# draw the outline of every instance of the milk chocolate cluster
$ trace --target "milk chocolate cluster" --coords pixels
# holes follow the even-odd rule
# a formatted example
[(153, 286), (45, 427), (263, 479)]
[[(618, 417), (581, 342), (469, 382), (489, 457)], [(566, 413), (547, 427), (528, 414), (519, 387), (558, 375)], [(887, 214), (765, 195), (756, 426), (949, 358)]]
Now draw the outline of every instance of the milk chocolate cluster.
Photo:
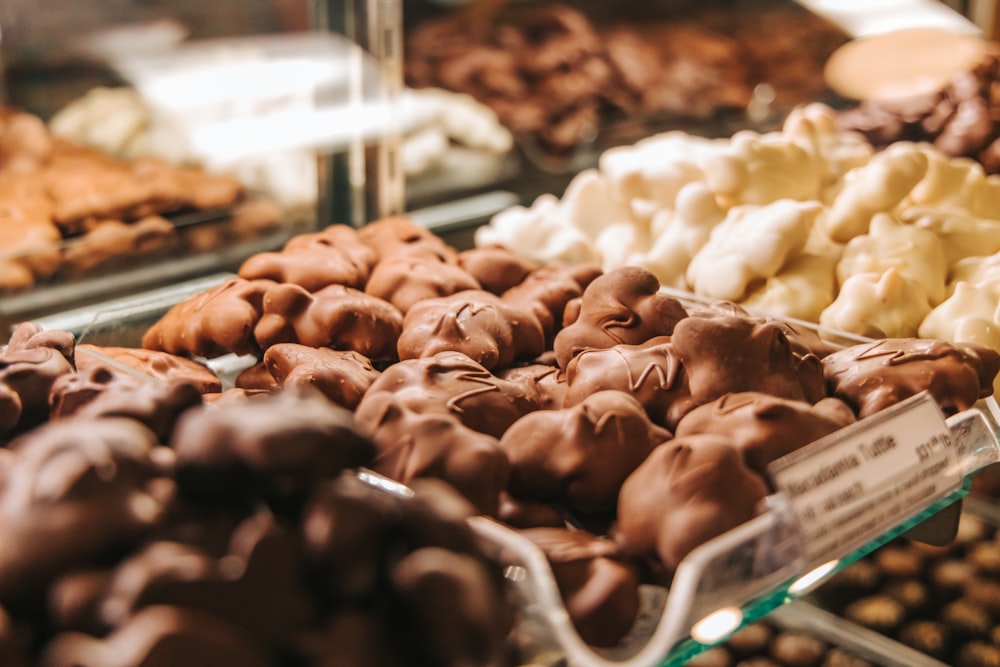
[[(372, 441), (356, 428), (351, 411), (334, 403), (350, 396), (351, 390), (320, 392), (308, 382), (295, 382), (295, 367), (316, 358), (332, 370), (378, 373), (359, 354), (330, 352), (342, 363), (332, 363), (319, 349), (277, 345), (267, 367), (286, 387), (256, 399), (208, 406), (201, 392), (219, 390), (218, 378), (197, 362), (158, 351), (75, 345), (72, 335), (24, 324), (0, 352), (0, 412), (4, 417), (0, 454), (0, 656), (10, 666), (97, 667), (184, 663), (199, 666), (238, 663), (263, 666), (349, 664), (414, 666), (508, 664), (507, 637), (514, 619), (497, 562), (486, 553), (464, 519), (480, 512), (442, 481), (410, 478), (410, 498), (359, 481), (355, 469), (372, 463), (382, 436)], [(487, 442), (502, 473), (508, 464), (499, 449)], [(387, 428), (412, 429), (413, 420), (385, 423)]]
[[(288, 439), (287, 421), (305, 410), (279, 407), (272, 417), (261, 402), (271, 392), (312, 385), (331, 402), (353, 410), (353, 425), (371, 444), (369, 467), (407, 485), (432, 477), (447, 481), (478, 511), (521, 529), (572, 529), (572, 534), (541, 533), (555, 568), (569, 567), (560, 584), (569, 600), (577, 589), (600, 592), (569, 605), (572, 619), (593, 643), (614, 644), (635, 621), (634, 587), (647, 576), (663, 583), (693, 548), (751, 518), (771, 488), (765, 470), (772, 461), (918, 391), (927, 390), (949, 411), (962, 409), (991, 392), (1000, 354), (983, 346), (899, 338), (881, 355), (865, 344), (838, 351), (807, 328), (750, 313), (731, 301), (689, 306), (662, 292), (653, 273), (633, 266), (610, 271), (529, 264), (498, 246), (458, 253), (402, 217), (378, 221), (350, 236), (376, 254), (366, 285), (324, 285), (311, 294), (302, 285), (265, 278), (238, 278), (177, 306), (148, 330), (147, 346), (193, 355), (253, 351), (261, 361), (237, 377), (238, 394), (226, 400), (234, 410), (189, 409), (176, 428), (178, 477), (205, 499), (263, 497), (274, 507), (301, 507), (315, 475), (329, 475), (327, 455), (304, 436)], [(413, 273), (416, 285), (399, 287), (407, 295), (405, 312), (369, 291), (382, 267), (417, 262), (439, 274)], [(567, 553), (588, 554), (591, 543), (614, 562), (563, 563)], [(273, 317), (286, 294), (307, 303), (300, 316)], [(241, 412), (240, 426), (212, 427), (229, 412)], [(280, 336), (260, 335), (270, 317), (282, 323)], [(396, 313), (396, 333), (379, 329), (387, 311)], [(252, 432), (271, 445), (242, 451)], [(332, 467), (359, 463), (330, 452)], [(461, 288), (445, 277), (461, 272), (470, 286)], [(596, 628), (593, 607), (610, 610)], [(316, 412), (316, 428), (335, 419)], [(857, 361), (871, 359), (872, 371)]]
[[(50, 279), (75, 279), (132, 263), (136, 257), (152, 257), (186, 248), (205, 250), (205, 243), (218, 248), (226, 238), (204, 239), (206, 230), (176, 228), (164, 215), (235, 209), (232, 228), (249, 235), (281, 224), (281, 212), (274, 206), (249, 205), (243, 213), (244, 187), (237, 179), (190, 167), (177, 167), (152, 157), (126, 161), (114, 159), (99, 152), (50, 135), (44, 123), (30, 113), (4, 108), (0, 115), (0, 293), (18, 292)], [(220, 236), (217, 228), (207, 233)]]

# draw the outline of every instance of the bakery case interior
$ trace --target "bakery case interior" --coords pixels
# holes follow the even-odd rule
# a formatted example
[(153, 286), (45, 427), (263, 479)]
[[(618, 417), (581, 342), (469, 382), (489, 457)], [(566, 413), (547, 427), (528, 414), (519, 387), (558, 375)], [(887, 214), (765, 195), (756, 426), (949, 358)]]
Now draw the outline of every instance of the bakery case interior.
[(6, 0), (0, 4), (3, 107), (0, 113), (0, 665), (15, 667), (265, 666), (270, 667), (671, 667), (1000, 666), (1000, 240), (1000, 64), (993, 3), (914, 1), (890, 11), (814, 1), (237, 0)]

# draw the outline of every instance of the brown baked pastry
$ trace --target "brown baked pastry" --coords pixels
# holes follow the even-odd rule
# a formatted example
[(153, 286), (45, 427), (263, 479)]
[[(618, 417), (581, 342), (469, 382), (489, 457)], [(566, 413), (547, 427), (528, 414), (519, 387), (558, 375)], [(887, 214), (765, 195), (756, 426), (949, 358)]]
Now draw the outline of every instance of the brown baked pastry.
[(311, 294), (299, 285), (286, 283), (273, 286), (264, 296), (260, 320), (254, 328), (254, 336), (262, 349), (281, 343), (298, 343), (314, 347), (327, 347), (343, 350), (353, 350), (377, 361), (395, 360), (396, 356), (396, 343), (402, 330), (403, 316), (397, 309), (387, 302), (358, 290), (340, 285), (331, 285)]
[(456, 264), (444, 262), (437, 258), (411, 252), (403, 252), (383, 258), (377, 263), (372, 271), (365, 289), (368, 294), (386, 300), (404, 313), (421, 300), (431, 298), (448, 296), (464, 290), (478, 290), (481, 286), (469, 273)]
[(775, 321), (738, 315), (726, 316), (714, 317), (688, 317), (678, 322), (673, 332), (671, 343), (685, 370), (691, 395), (696, 405), (713, 401), (727, 393), (758, 391), (782, 398), (815, 403), (827, 395), (822, 364), (813, 353), (800, 353), (791, 343), (785, 328)]
[(122, 418), (80, 419), (53, 421), (18, 438), (10, 446), (15, 455), (0, 486), (0, 603), (37, 604), (39, 594), (54, 577), (70, 569), (89, 566), (135, 543), (157, 521), (173, 488), (162, 462), (170, 460), (158, 446), (156, 435), (137, 421)]
[(540, 410), (527, 414), (509, 427), (500, 440), (500, 447), (511, 460), (511, 475), (509, 490), (514, 497), (563, 504), (570, 509), (587, 515), (614, 510), (622, 483), (642, 462), (656, 446), (670, 439), (670, 433), (652, 423), (639, 403), (627, 393), (616, 391), (598, 391), (576, 406), (557, 410)]
[(711, 433), (729, 437), (742, 452), (748, 466), (762, 476), (766, 474), (767, 467), (772, 461), (855, 421), (854, 413), (848, 405), (836, 398), (825, 398), (813, 405), (802, 401), (794, 401), (758, 392), (728, 393), (711, 403), (701, 405), (685, 415), (676, 426), (675, 436), (680, 437), (700, 433)]
[(176, 454), (176, 478), (180, 489), (188, 496), (234, 502), (249, 498), (265, 498), (278, 508), (301, 502), (315, 484), (346, 469), (369, 463), (374, 453), (372, 444), (355, 431), (351, 412), (332, 404), (316, 391), (287, 389), (263, 400), (231, 405), (224, 410), (197, 407), (186, 412), (177, 423), (170, 443)]
[(415, 304), (407, 311), (397, 348), (400, 360), (429, 356), (444, 351), (460, 351), (490, 370), (509, 367), (517, 360), (531, 360), (545, 350), (545, 340), (541, 326), (531, 311), (503, 302), (500, 297), (484, 290), (466, 290), (446, 297), (425, 299)]
[(978, 399), (991, 395), (993, 379), (1000, 368), (1000, 352), (975, 344), (953, 344), (940, 340), (891, 338), (853, 346), (827, 356), (823, 361), (823, 369), (832, 394), (848, 403), (863, 418), (925, 390), (931, 394), (944, 411), (953, 412), (970, 408)]
[(230, 352), (238, 354), (254, 354), (259, 348), (254, 335), (254, 329), (262, 316), (264, 297), (268, 290), (278, 284), (268, 280), (249, 281), (241, 278), (234, 278), (174, 306), (143, 335), (142, 344), (143, 348), (190, 356), (215, 357)]
[(677, 299), (659, 293), (659, 281), (650, 271), (637, 267), (622, 267), (597, 278), (588, 285), (582, 296), (578, 317), (555, 336), (553, 345), (560, 368), (566, 369), (571, 358), (587, 348), (607, 348), (619, 344), (640, 344), (653, 337), (672, 334), (677, 323), (688, 315)]
[(564, 405), (568, 407), (580, 403), (597, 391), (611, 389), (629, 393), (642, 405), (651, 420), (672, 430), (684, 414), (694, 407), (685, 372), (668, 336), (657, 336), (637, 345), (620, 344), (604, 349), (586, 349), (572, 358), (566, 369), (567, 390)]
[(458, 264), (477, 280), (483, 289), (498, 295), (520, 283), (533, 271), (541, 267), (538, 263), (521, 257), (505, 246), (496, 244), (464, 250), (458, 254)]
[(116, 347), (82, 344), (77, 347), (78, 353), (76, 361), (77, 371), (88, 371), (98, 367), (108, 365), (102, 357), (106, 357), (117, 363), (133, 369), (146, 376), (155, 378), (170, 384), (188, 384), (194, 386), (202, 393), (217, 392), (221, 391), (221, 381), (213, 371), (201, 363), (169, 353), (139, 348)]
[(623, 483), (618, 501), (616, 539), (629, 554), (656, 556), (668, 572), (672, 572), (684, 557), (697, 546), (753, 517), (758, 503), (769, 493), (764, 479), (745, 465), (740, 451), (728, 438), (711, 434), (700, 434), (675, 439), (656, 448), (649, 456)]
[(612, 540), (592, 535), (585, 531), (560, 528), (532, 528), (519, 532), (540, 547), (548, 560), (568, 613), (582, 639), (589, 644), (596, 646), (613, 646), (627, 633), (634, 623), (639, 611), (639, 570)]
[(382, 391), (366, 395), (364, 408), (356, 413), (355, 418), (359, 431), (375, 443), (377, 454), (371, 466), (375, 471), (406, 484), (419, 477), (435, 477), (447, 481), (473, 504), (479, 512), (492, 515), (497, 513), (500, 491), (505, 488), (511, 468), (506, 456), (492, 436), (474, 431), (462, 424), (456, 416), (441, 412), (418, 413), (408, 407), (393, 393)]
[[(419, 359), (402, 361), (388, 367), (371, 386), (366, 397), (380, 391), (394, 392), (403, 404), (417, 413), (432, 412), (445, 412), (455, 415), (466, 426), (476, 431), (498, 438), (520, 417), (538, 408), (539, 397), (520, 383), (501, 379), (461, 352), (450, 351)], [(368, 411), (364, 397), (356, 410), (359, 420)]]
[(262, 278), (299, 285), (312, 293), (334, 283), (362, 290), (376, 259), (375, 251), (360, 239), (358, 233), (351, 227), (344, 225), (333, 225), (320, 232), (293, 237), (280, 252), (261, 253), (251, 256), (240, 266), (239, 275), (247, 279)]

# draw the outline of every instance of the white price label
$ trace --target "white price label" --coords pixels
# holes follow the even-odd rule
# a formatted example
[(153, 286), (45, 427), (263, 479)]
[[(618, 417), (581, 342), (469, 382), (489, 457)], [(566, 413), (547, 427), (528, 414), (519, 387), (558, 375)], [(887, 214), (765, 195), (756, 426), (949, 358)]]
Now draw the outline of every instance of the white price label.
[(772, 463), (768, 469), (776, 489), (786, 495), (803, 531), (805, 555), (810, 561), (841, 557), (958, 488), (962, 481), (960, 458), (943, 413), (929, 394), (923, 393), (828, 436)]

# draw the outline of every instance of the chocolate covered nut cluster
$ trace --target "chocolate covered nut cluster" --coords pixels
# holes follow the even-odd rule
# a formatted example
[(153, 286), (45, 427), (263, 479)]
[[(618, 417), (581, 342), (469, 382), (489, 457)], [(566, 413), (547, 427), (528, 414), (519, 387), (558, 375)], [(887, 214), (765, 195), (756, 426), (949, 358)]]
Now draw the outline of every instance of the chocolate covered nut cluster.
[(562, 156), (593, 140), (598, 130), (624, 118), (645, 119), (660, 117), (708, 118), (720, 112), (742, 109), (751, 101), (755, 84), (766, 82), (783, 107), (815, 98), (822, 90), (820, 71), (825, 57), (846, 39), (839, 31), (807, 14), (776, 3), (746, 13), (737, 7), (715, 10), (687, 6), (680, 13), (661, 6), (612, 11), (598, 5), (587, 6), (588, 15), (566, 4), (554, 3), (536, 7), (507, 6), (498, 11), (487, 7), (423, 21), (407, 32), (406, 75), (409, 84), (419, 88), (433, 86), (469, 94), (494, 110), (502, 123), (548, 155)]
[(24, 290), (51, 279), (71, 280), (127, 265), (138, 257), (155, 257), (187, 246), (194, 251), (217, 247), (227, 240), (219, 230), (178, 229), (164, 215), (223, 210), (236, 210), (233, 233), (251, 236), (278, 225), (282, 222), (282, 211), (257, 205), (243, 213), (244, 186), (234, 177), (210, 173), (198, 168), (173, 166), (153, 157), (130, 160), (117, 160), (93, 149), (52, 137), (42, 121), (24, 111), (0, 109), (0, 141), (3, 158), (0, 163), (0, 293)]
[[(516, 206), (500, 212), (476, 232), (477, 247), (505, 245), (526, 261), (599, 264), (606, 272), (629, 265), (647, 269), (666, 287), (738, 303), (755, 312), (815, 322), (827, 328), (871, 338), (935, 338), (955, 343), (975, 343), (1000, 350), (996, 309), (1000, 228), (995, 218), (1000, 195), (1000, 181), (977, 162), (918, 141), (895, 141), (877, 149), (861, 134), (841, 129), (832, 108), (812, 103), (791, 111), (780, 131), (762, 133), (742, 131), (724, 139), (709, 139), (672, 131), (604, 151), (597, 168), (578, 173), (560, 199), (543, 194), (530, 207)], [(954, 112), (954, 122), (961, 125), (963, 114)]]
[[(0, 354), (4, 367), (14, 370), (0, 380), (1, 394), (32, 410), (31, 422), (20, 420), (0, 437), (0, 576), (0, 659), (4, 664), (101, 667), (183, 663), (189, 665), (330, 665), (351, 655), (352, 665), (508, 665), (507, 640), (514, 614), (503, 590), (499, 564), (487, 555), (464, 519), (480, 511), (442, 482), (412, 478), (412, 497), (397, 496), (359, 481), (355, 468), (372, 464), (377, 446), (355, 428), (353, 414), (313, 387), (290, 380), (302, 350), (279, 348), (271, 360), (277, 379), (289, 385), (255, 400), (205, 406), (201, 391), (219, 389), (205, 377), (209, 369), (163, 352), (87, 346), (77, 350), (71, 335), (22, 324)], [(29, 355), (45, 352), (62, 361), (57, 370)], [(361, 354), (340, 352), (358, 371)], [(499, 449), (490, 444), (502, 472), (508, 464)], [(74, 359), (86, 359), (86, 369), (77, 369)]]
[[(413, 486), (431, 477), (449, 483), (478, 511), (517, 527), (572, 529), (566, 543), (598, 544), (617, 564), (573, 564), (561, 585), (568, 600), (576, 589), (599, 591), (593, 601), (569, 604), (571, 618), (594, 643), (615, 644), (633, 623), (636, 578), (618, 569), (641, 573), (641, 581), (667, 582), (690, 550), (753, 517), (771, 488), (764, 471), (772, 461), (917, 391), (929, 390), (946, 410), (962, 409), (991, 392), (1000, 354), (982, 346), (900, 338), (897, 364), (878, 381), (841, 379), (844, 355), (866, 356), (868, 345), (835, 352), (810, 329), (750, 313), (731, 301), (688, 306), (660, 291), (655, 275), (637, 266), (599, 272), (520, 263), (500, 247), (462, 256), (404, 218), (374, 221), (355, 235), (378, 256), (369, 276), (376, 276), (382, 263), (414, 259), (447, 275), (473, 267), (480, 278), (467, 274), (470, 286), (442, 297), (430, 290), (402, 311), (370, 294), (369, 286), (325, 285), (312, 294), (299, 284), (240, 278), (176, 306), (148, 331), (146, 345), (197, 354), (252, 350), (260, 361), (238, 377), (239, 392), (218, 401), (220, 409), (196, 408), (186, 411), (175, 429), (178, 483), (200, 501), (260, 497), (282, 513), (303, 507), (318, 476), (361, 461), (383, 475)], [(290, 419), (314, 414), (313, 422), (343, 431), (348, 422), (323, 412), (335, 404), (354, 410), (350, 422), (371, 446), (346, 463), (333, 453), (329, 468), (325, 451), (303, 435), (282, 446)], [(288, 317), (280, 330), (297, 341), (259, 335), (276, 298), (300, 294), (311, 307), (369, 327), (370, 334), (335, 338), (335, 318)], [(383, 312), (395, 312), (400, 322), (391, 356), (379, 328)], [(542, 540), (557, 571), (566, 556), (561, 538)], [(616, 609), (616, 624), (594, 629), (594, 607)], [(283, 405), (282, 401), (303, 401), (290, 388), (316, 387), (309, 408)], [(212, 424), (233, 413), (246, 415), (221, 430)], [(497, 257), (498, 269), (492, 272), (483, 257)], [(940, 346), (941, 355), (923, 354), (926, 347)]]
[(685, 663), (687, 667), (873, 667), (873, 663), (809, 632), (785, 628), (769, 621), (761, 621), (743, 628), (722, 644), (697, 656)]

